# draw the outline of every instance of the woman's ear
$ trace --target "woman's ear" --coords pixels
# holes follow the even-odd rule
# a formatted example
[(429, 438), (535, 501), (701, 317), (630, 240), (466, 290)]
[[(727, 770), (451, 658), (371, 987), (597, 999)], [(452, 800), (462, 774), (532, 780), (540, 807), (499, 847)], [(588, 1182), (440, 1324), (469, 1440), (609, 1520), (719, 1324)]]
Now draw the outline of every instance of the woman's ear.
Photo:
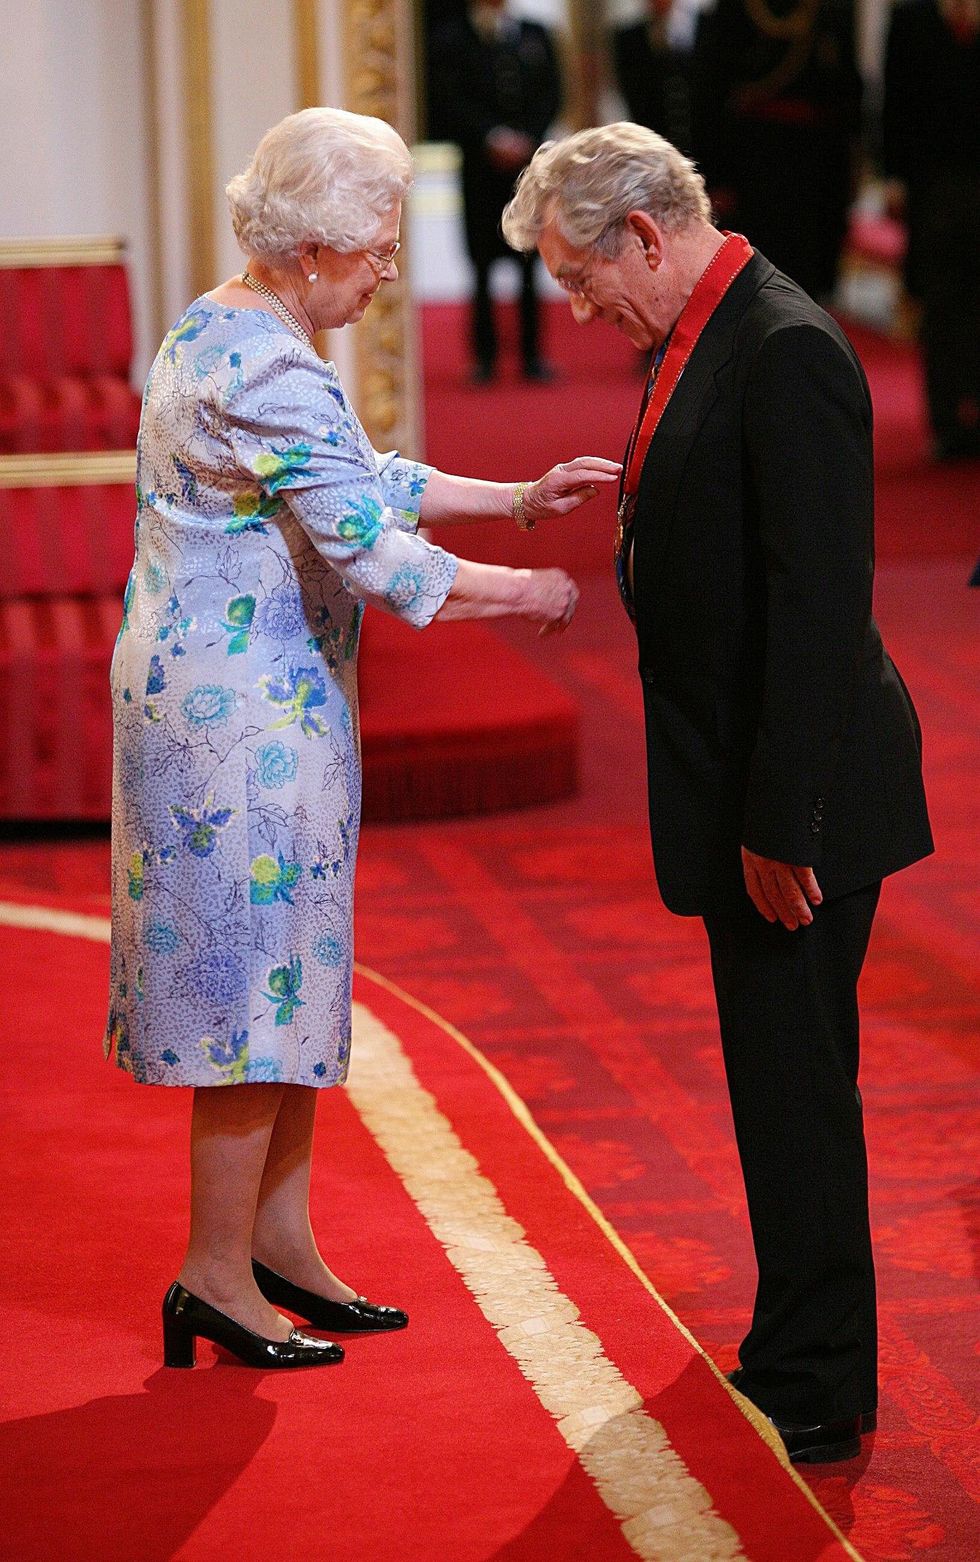
[(310, 241), (302, 243), (297, 252), (297, 258), (303, 275), (309, 278), (311, 273), (316, 275), (319, 269), (318, 260), (319, 245)]

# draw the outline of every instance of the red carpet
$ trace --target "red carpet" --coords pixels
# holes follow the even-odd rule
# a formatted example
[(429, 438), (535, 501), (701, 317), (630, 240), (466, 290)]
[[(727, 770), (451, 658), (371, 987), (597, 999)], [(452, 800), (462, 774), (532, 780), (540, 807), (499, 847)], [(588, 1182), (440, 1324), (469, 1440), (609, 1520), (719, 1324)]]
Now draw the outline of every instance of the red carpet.
[[(184, 1375), (172, 1389), (154, 1366), (155, 1324), (142, 1298), (164, 1288), (181, 1237), (184, 1174), (165, 1186), (180, 1104), (167, 1092), (140, 1093), (96, 1064), (103, 998), (101, 975), (55, 938), (30, 960), (19, 940), (7, 979), (8, 1003), (25, 1021), (8, 1053), (9, 1103), (19, 1122), (14, 1226), (30, 1246), (3, 1267), (24, 1277), (7, 1339), (28, 1338), (33, 1356), (12, 1401), (18, 1477), (42, 1513), (43, 1447), (69, 1472), (101, 1470), (104, 1513), (90, 1553), (70, 1550), (66, 1519), (45, 1555), (205, 1559), (249, 1551), (248, 1538), (320, 1523), (320, 1548), (360, 1554), (415, 1556), (406, 1536), (428, 1543), (447, 1515), (467, 1546), (485, 1522), (482, 1557), (601, 1556), (609, 1531), (585, 1476), (539, 1412), (530, 1413), (516, 1366), (504, 1387), (487, 1372), (487, 1325), (477, 1319), (454, 1358), (415, 1327), (387, 1350), (384, 1392), (367, 1381), (377, 1342), (363, 1342), (317, 1392), (332, 1401), (313, 1423), (295, 1384), (225, 1370)], [(703, 937), (696, 924), (668, 916), (655, 897), (644, 818), (641, 706), (632, 634), (605, 573), (586, 584), (581, 611), (568, 635), (545, 641), (516, 625), (506, 634), (580, 704), (583, 742), (581, 795), (534, 811), (455, 823), (366, 829), (358, 878), (359, 956), (458, 1024), (509, 1077), (555, 1145), (662, 1292), (722, 1368), (731, 1366), (753, 1293), (749, 1238), (721, 1068)], [(864, 981), (866, 1100), (882, 1327), (881, 1427), (857, 1461), (807, 1477), (865, 1562), (973, 1562), (980, 1551), (976, 1276), (980, 1147), (976, 1084), (979, 833), (971, 804), (980, 770), (978, 594), (964, 589), (974, 550), (933, 558), (975, 506), (976, 470), (943, 469), (947, 494), (936, 534), (917, 521), (930, 474), (916, 464), (910, 478), (881, 486), (885, 562), (879, 571), (878, 618), (922, 714), (937, 856), (887, 883)], [(460, 1296), (456, 1276), (431, 1272), (427, 1233), (353, 1117), (322, 1132), (320, 1218), (351, 1203), (329, 1135), (358, 1170), (357, 1219), (342, 1218), (343, 1260), (371, 1294), (405, 1301), (421, 1321), (432, 1297)], [(108, 849), (99, 841), (6, 847), (0, 872), (0, 899), (67, 901), (104, 915)], [(564, 396), (561, 425), (539, 433), (533, 408), (556, 391), (521, 388), (515, 409), (497, 426), (454, 415), (437, 458), (452, 466), (451, 440), (500, 439), (504, 455), (483, 449), (483, 470), (534, 472), (562, 455), (572, 413), (587, 434), (602, 412)], [(502, 531), (500, 557), (607, 563), (610, 517), (603, 512), (529, 539)], [(657, 1353), (629, 1303), (621, 1336), (604, 1306), (599, 1334), (620, 1367), (656, 1368)], [(417, 1342), (422, 1377), (407, 1426), (390, 1409), (406, 1342)], [(879, 363), (872, 373), (881, 448), (899, 456), (909, 415), (878, 394)], [(280, 1496), (281, 1433), (316, 1450), (315, 1472), (300, 1454), (301, 1494)], [(376, 1529), (351, 1542), (351, 1520), (314, 1505), (331, 1483)], [(138, 1485), (161, 1536), (133, 1549), (132, 1472), (142, 1470)], [(481, 1435), (483, 1403), (515, 1431), (508, 1460)], [(126, 1322), (107, 1367), (101, 1291)], [(807, 1541), (777, 1527), (778, 1562), (808, 1559)], [(422, 1458), (417, 1409), (432, 1401), (435, 1431)], [(399, 1470), (391, 1452), (404, 1453), (414, 1485), (383, 1500)], [(393, 1289), (389, 1246), (406, 1239), (414, 1245)], [(501, 1190), (506, 1168), (488, 1133), (479, 1142)], [(538, 1192), (518, 1210), (529, 1230), (540, 1214)], [(680, 1440), (684, 1414), (653, 1410)], [(585, 1287), (592, 1259), (561, 1282)], [(352, 1464), (379, 1489), (354, 1492)], [(63, 1478), (49, 1509), (71, 1507)], [(752, 1486), (760, 1527), (770, 1499)], [(565, 1549), (581, 1524), (585, 1552)], [(66, 994), (77, 1026), (64, 1034)], [(467, 391), (476, 420), (487, 403)], [(591, 1324), (593, 1299), (575, 1297)], [(475, 1374), (482, 1398), (470, 1419)], [(143, 1289), (129, 1299), (130, 1269)]]
[[(582, 797), (538, 814), (419, 832), (369, 831), (360, 877), (360, 946), (366, 957), (459, 1023), (505, 1072), (661, 1290), (717, 1361), (728, 1369), (749, 1313), (753, 1281), (748, 1229), (719, 1052), (704, 937), (697, 923), (669, 917), (655, 896), (644, 822), (640, 702), (628, 625), (620, 623), (611, 587), (595, 581), (573, 631), (548, 649), (549, 663), (582, 704), (585, 765)], [(976, 1280), (976, 1169), (980, 1155), (977, 1073), (980, 832), (966, 810), (980, 771), (976, 691), (980, 658), (975, 599), (963, 586), (966, 561), (885, 567), (880, 574), (879, 613), (885, 634), (917, 698), (926, 734), (927, 781), (939, 848), (936, 856), (886, 885), (864, 981), (864, 1070), (882, 1325), (882, 1408), (879, 1432), (858, 1462), (808, 1478), (863, 1556), (885, 1562), (933, 1553), (948, 1562), (972, 1562), (978, 1551), (978, 1382)]]
[[(696, 1351), (627, 1265), (482, 1069), (447, 1031), (365, 973), (357, 993), (386, 1028), (378, 1045), (410, 1058), (418, 1083), (406, 1090), (384, 1049), (372, 1074), (370, 1033), (360, 1016), (361, 1063), (349, 1089), (325, 1096), (314, 1202), (318, 1227), (335, 1262), (374, 1295), (396, 1295), (414, 1317), (407, 1334), (349, 1340), (344, 1364), (327, 1372), (277, 1375), (241, 1369), (203, 1343), (194, 1373), (160, 1368), (158, 1300), (172, 1274), (186, 1217), (186, 1092), (140, 1091), (95, 1055), (108, 966), (105, 945), (59, 932), (1, 927), (3, 971), (45, 971), (32, 1007), (32, 1090), (23, 1089), (23, 1058), (8, 1052), (0, 1072), (8, 1110), (4, 1273), (17, 1279), (6, 1309), (6, 1421), (0, 1432), (0, 1464), (6, 1489), (3, 1553), (20, 1562), (205, 1562), (236, 1555), (313, 1562), (327, 1554), (384, 1562), (556, 1557), (609, 1562), (637, 1555), (668, 1562), (694, 1555), (785, 1562), (787, 1535), (800, 1562), (838, 1562), (846, 1551)], [(408, 1162), (395, 1177), (364, 1118), (397, 1164), (399, 1131), (407, 1128)], [(445, 1124), (454, 1177), (440, 1173), (446, 1151), (432, 1122)], [(449, 1181), (457, 1197), (447, 1224), (438, 1199)], [(412, 1185), (433, 1172), (434, 1195)], [(499, 1211), (485, 1221), (480, 1192)]]
[[(749, 1240), (715, 1033), (704, 944), (697, 925), (664, 913), (653, 888), (643, 816), (639, 705), (626, 626), (605, 581), (591, 584), (572, 632), (532, 649), (581, 704), (585, 743), (582, 793), (576, 800), (492, 819), (365, 830), (359, 874), (359, 954), (462, 1027), (505, 1074), (667, 1299), (722, 1368), (728, 1368), (752, 1298)], [(143, 1298), (163, 1289), (180, 1245), (185, 1187), (175, 1144), (186, 1108), (178, 1093), (140, 1092), (96, 1060), (104, 999), (103, 950), (82, 964), (72, 941), (53, 938), (31, 956), (19, 938), (5, 967), (7, 992), (29, 994), (30, 1078), (23, 1073), (24, 1047), (7, 1049), (5, 1102), (18, 1123), (4, 1273), (20, 1277), (7, 1337), (30, 1339), (31, 1360), (9, 1401), (17, 1472), (37, 1498), (49, 1435), (62, 1475), (46, 1521), (63, 1512), (72, 1471), (100, 1469), (118, 1533), (95, 1552), (49, 1550), (46, 1555), (215, 1559), (222, 1548), (166, 1551), (201, 1522), (199, 1546), (266, 1521), (274, 1499), (252, 1485), (283, 1445), (262, 1441), (271, 1424), (289, 1440), (312, 1435), (294, 1386), (267, 1377), (255, 1391), (219, 1371), (220, 1400), (154, 1369), (156, 1319)], [(978, 1120), (976, 1101), (978, 832), (966, 806), (980, 770), (975, 701), (980, 644), (962, 562), (886, 566), (880, 573), (879, 617), (922, 712), (938, 855), (887, 884), (864, 982), (866, 1100), (882, 1324), (881, 1428), (858, 1461), (807, 1477), (865, 1562), (973, 1562), (978, 1550), (976, 1283)], [(338, 1106), (322, 1135), (320, 1211), (342, 1208), (343, 1259), (371, 1294), (392, 1296), (390, 1243), (413, 1242), (396, 1294), (422, 1318), (434, 1293), (428, 1267), (418, 1268), (418, 1226), (383, 1177), (349, 1222), (350, 1196), (329, 1153), (331, 1137), (368, 1185), (378, 1176), (379, 1156)], [(518, 1514), (526, 1471), (503, 1469), (470, 1426), (452, 1421), (465, 1357), (440, 1360), (441, 1339), (421, 1353), (424, 1389), (446, 1421), (430, 1446), (489, 1525), (498, 1502), (518, 1533), (542, 1490)], [(0, 898), (106, 912), (107, 844), (95, 841), (7, 846), (0, 875)], [(169, 1517), (152, 1508), (161, 1539), (127, 1554), (137, 1517), (111, 1495), (142, 1469), (141, 1490), (156, 1457), (183, 1474)], [(359, 1379), (340, 1403), (346, 1433), (357, 1396), (380, 1420), (364, 1437), (380, 1441), (375, 1478), (405, 1433), (391, 1426), (390, 1402)], [(347, 1498), (349, 1463), (318, 1398), (317, 1453)], [(547, 1520), (512, 1557), (566, 1556)], [(424, 1484), (396, 1510), (402, 1536), (430, 1512)], [(102, 1307), (126, 1320), (108, 1366)], [(376, 1359), (362, 1341), (339, 1373)], [(779, 1562), (808, 1556), (782, 1534)], [(589, 1485), (582, 1475), (561, 1482), (562, 1500)], [(474, 1496), (469, 1484), (485, 1467), (490, 1475)], [(126, 1294), (134, 1269), (144, 1291)], [(65, 1034), (66, 994), (74, 1022)]]

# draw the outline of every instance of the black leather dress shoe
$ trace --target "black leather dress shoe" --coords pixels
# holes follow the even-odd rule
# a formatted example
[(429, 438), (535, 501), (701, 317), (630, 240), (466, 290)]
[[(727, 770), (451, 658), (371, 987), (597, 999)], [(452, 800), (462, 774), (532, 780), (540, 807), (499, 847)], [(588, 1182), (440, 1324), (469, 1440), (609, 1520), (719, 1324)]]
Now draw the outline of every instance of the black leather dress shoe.
[[(877, 1413), (873, 1411), (806, 1426), (782, 1424), (773, 1417), (767, 1416), (779, 1433), (787, 1449), (791, 1462), (820, 1463), (841, 1461), (856, 1457), (860, 1451), (861, 1434), (876, 1431)], [(739, 1368), (727, 1374), (728, 1381), (741, 1393), (740, 1382), (744, 1369)]]
[(523, 365), (523, 376), (525, 380), (536, 383), (546, 384), (554, 382), (557, 377), (557, 372), (551, 364), (541, 359), (530, 359)]
[(187, 1368), (195, 1366), (195, 1342), (198, 1337), (205, 1338), (225, 1348), (247, 1365), (269, 1369), (308, 1367), (339, 1363), (345, 1357), (342, 1347), (308, 1335), (294, 1329), (285, 1341), (267, 1339), (242, 1325), (195, 1296), (176, 1280), (167, 1291), (162, 1307), (165, 1366)]
[(406, 1312), (393, 1307), (373, 1304), (360, 1297), (348, 1303), (330, 1301), (300, 1287), (253, 1259), (252, 1268), (257, 1285), (264, 1296), (275, 1305), (285, 1308), (303, 1318), (314, 1327), (337, 1332), (384, 1332), (406, 1327), (409, 1321)]
[(861, 1416), (857, 1415), (848, 1418), (816, 1424), (806, 1427), (781, 1425), (770, 1417), (786, 1448), (791, 1463), (830, 1463), (844, 1461), (858, 1456), (861, 1448)]

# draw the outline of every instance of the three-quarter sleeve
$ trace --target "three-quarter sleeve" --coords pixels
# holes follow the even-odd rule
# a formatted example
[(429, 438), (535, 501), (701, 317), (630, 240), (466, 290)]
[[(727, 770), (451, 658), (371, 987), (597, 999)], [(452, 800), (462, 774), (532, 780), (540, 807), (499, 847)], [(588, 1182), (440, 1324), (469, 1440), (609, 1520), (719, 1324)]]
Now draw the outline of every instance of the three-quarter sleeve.
[(433, 468), (429, 465), (404, 458), (396, 451), (383, 453), (375, 452), (381, 487), (385, 502), (392, 510), (397, 523), (402, 530), (416, 532), (419, 525), (419, 511), (424, 491)]
[(223, 411), (228, 440), (243, 480), (259, 488), (266, 517), (284, 502), (317, 549), (352, 594), (420, 628), (429, 623), (453, 587), (458, 559), (415, 534), (418, 506), (430, 469), (395, 455), (378, 458), (350, 406), (332, 366), (314, 359), (298, 344), (276, 336), (245, 382), (230, 392)]

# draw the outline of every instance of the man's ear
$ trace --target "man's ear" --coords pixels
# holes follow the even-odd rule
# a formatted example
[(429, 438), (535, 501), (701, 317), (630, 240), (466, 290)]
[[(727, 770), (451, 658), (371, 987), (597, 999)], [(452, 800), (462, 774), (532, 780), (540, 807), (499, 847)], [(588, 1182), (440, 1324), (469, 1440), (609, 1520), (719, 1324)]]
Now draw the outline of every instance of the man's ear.
[(643, 247), (647, 262), (651, 270), (656, 270), (662, 262), (664, 246), (663, 230), (649, 213), (641, 209), (633, 209), (627, 216), (625, 224), (628, 233), (634, 234)]

